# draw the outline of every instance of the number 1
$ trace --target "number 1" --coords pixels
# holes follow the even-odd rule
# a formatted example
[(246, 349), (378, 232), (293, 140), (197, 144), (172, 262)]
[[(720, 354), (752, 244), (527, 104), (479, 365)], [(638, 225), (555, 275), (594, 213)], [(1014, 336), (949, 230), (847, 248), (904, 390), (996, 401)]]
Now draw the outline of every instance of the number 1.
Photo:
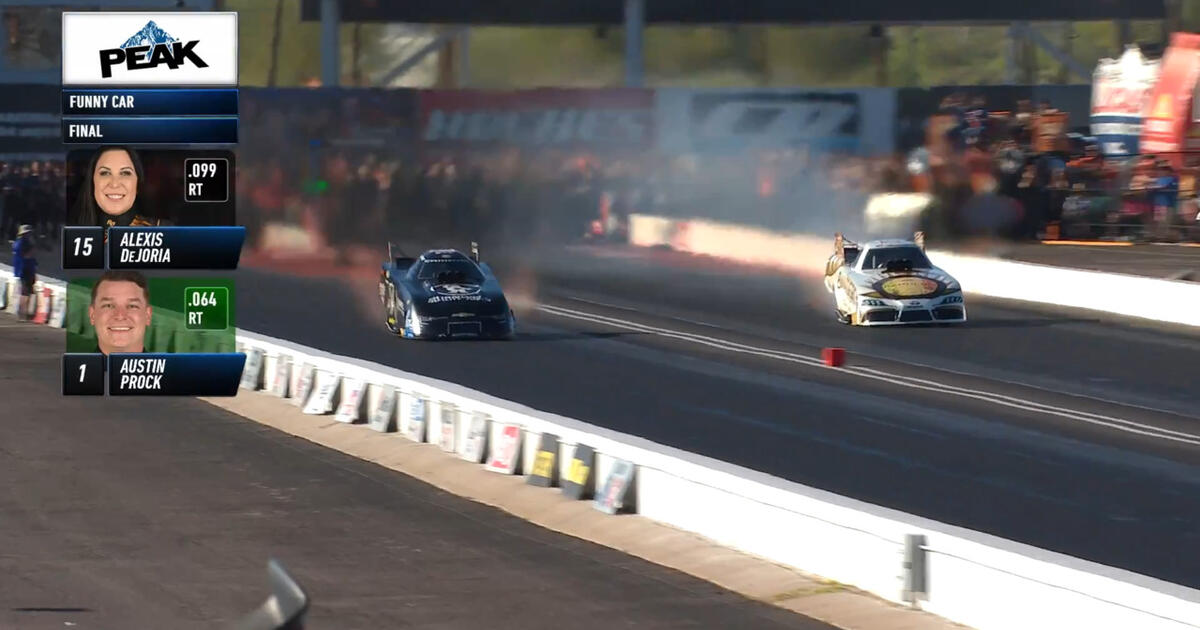
[(80, 378), (78, 382), (83, 383), (85, 379), (86, 369), (86, 364), (82, 364), (79, 366), (80, 374)]

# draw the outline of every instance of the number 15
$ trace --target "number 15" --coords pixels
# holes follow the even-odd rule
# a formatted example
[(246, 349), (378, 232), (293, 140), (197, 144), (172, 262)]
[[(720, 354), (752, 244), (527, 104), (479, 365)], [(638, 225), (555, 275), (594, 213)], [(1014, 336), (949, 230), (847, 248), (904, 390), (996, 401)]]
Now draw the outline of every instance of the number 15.
[(76, 237), (74, 240), (74, 256), (90, 256), (92, 251), (92, 245), (93, 237)]

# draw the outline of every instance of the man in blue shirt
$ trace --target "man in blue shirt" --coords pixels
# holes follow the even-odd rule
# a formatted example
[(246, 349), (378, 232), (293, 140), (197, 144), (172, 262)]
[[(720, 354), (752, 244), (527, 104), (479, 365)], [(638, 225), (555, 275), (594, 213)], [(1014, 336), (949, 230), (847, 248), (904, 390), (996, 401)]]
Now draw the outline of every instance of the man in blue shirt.
[(16, 239), (13, 243), (13, 250), (12, 263), (14, 276), (20, 283), (20, 290), (18, 319), (31, 319), (32, 316), (29, 311), (29, 303), (34, 291), (34, 285), (36, 281), (37, 262), (34, 252), (34, 244), (30, 236), (33, 230), (31, 225), (26, 224), (19, 227)]
[(1179, 185), (1178, 177), (1167, 160), (1161, 158), (1157, 163), (1157, 173), (1153, 185), (1154, 218), (1157, 230), (1160, 236), (1167, 236), (1176, 222), (1176, 209), (1178, 201)]

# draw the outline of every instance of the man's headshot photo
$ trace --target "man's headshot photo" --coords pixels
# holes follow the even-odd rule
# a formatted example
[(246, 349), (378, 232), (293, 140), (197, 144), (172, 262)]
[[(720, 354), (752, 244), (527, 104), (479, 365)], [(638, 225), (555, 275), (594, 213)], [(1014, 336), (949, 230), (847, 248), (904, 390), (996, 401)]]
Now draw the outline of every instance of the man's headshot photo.
[(140, 272), (129, 270), (110, 270), (101, 275), (92, 288), (88, 314), (90, 322), (95, 330), (99, 352), (106, 355), (113, 353), (139, 353), (144, 351), (146, 332), (152, 317), (147, 280)]
[[(133, 270), (109, 270), (88, 278), (73, 278), (68, 285), (64, 326), (67, 332), (65, 348), (66, 353), (140, 353), (163, 354), (186, 353), (236, 353), (236, 290), (232, 279), (194, 276), (164, 277)], [(191, 303), (188, 290), (202, 291), (206, 295), (214, 291), (227, 300), (227, 304), (200, 306)], [(197, 322), (198, 317), (188, 315), (199, 311), (206, 316)]]

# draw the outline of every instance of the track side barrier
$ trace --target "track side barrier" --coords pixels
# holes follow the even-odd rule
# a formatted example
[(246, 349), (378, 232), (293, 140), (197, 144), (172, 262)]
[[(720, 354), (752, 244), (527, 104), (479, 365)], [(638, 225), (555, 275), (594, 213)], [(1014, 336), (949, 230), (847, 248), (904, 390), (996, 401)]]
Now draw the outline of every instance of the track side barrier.
[[(44, 324), (59, 328), (63, 327), (66, 303), (66, 282), (55, 278), (39, 276), (29, 303), (30, 313), (33, 317), (32, 322), (38, 324)], [(0, 306), (9, 313), (16, 314), (19, 309), (19, 282), (12, 276), (12, 266), (0, 264), (0, 289), (6, 293), (0, 300)]]
[[(540, 411), (444, 381), (246, 331), (237, 332), (239, 351), (262, 354), (242, 387), (280, 396), (323, 415), (338, 414), (341, 421), (361, 425), (364, 432), (395, 430), (409, 438), (440, 446), (448, 456), (473, 460), (499, 473), (545, 478), (568, 500), (591, 497), (604, 512), (634, 512), (772, 561), (865, 590), (892, 602), (906, 603), (980, 630), (1059, 630), (1068, 626), (1096, 630), (1200, 630), (1200, 591), (869, 504), (576, 420)], [(557, 456), (548, 472), (545, 446), (557, 444)], [(321, 394), (315, 381), (338, 384)]]
[[(448, 451), (446, 455), (480, 461), (496, 472), (546, 478), (544, 444), (557, 444), (555, 487), (578, 477), (572, 463), (578, 449), (594, 461), (594, 469), (586, 481), (602, 510), (613, 474), (631, 463), (633, 474), (623, 500), (625, 510), (699, 534), (721, 544), (865, 590), (896, 603), (906, 603), (981, 630), (1079, 627), (1120, 629), (1175, 630), (1200, 628), (1200, 591), (860, 502), (761, 473), (528, 407), (436, 379), (243, 331), (237, 337), (244, 350), (264, 352), (263, 374), (277, 372), (280, 362), (313, 366), (316, 371), (339, 376), (338, 402), (348, 396), (347, 388), (363, 388), (363, 404), (352, 421), (367, 427), (381, 407), (396, 414), (394, 425), (402, 433), (416, 420), (426, 424), (417, 439)], [(487, 423), (485, 451), (480, 452), (480, 420)], [(386, 404), (390, 391), (396, 391), (401, 404)], [(924, 567), (917, 575), (906, 566)], [(338, 409), (337, 402), (322, 408)]]
[[(967, 292), (983, 296), (1094, 310), (1176, 324), (1200, 327), (1200, 283), (1185, 282), (1122, 274), (1073, 269), (960, 254), (932, 249), (928, 255), (934, 263), (958, 279)], [(826, 238), (803, 234), (775, 232), (761, 228), (690, 219), (673, 219), (633, 214), (630, 218), (630, 244), (646, 247), (669, 247), (682, 252), (714, 257), (744, 264), (774, 268), (810, 275), (821, 275), (832, 250), (832, 235)]]

